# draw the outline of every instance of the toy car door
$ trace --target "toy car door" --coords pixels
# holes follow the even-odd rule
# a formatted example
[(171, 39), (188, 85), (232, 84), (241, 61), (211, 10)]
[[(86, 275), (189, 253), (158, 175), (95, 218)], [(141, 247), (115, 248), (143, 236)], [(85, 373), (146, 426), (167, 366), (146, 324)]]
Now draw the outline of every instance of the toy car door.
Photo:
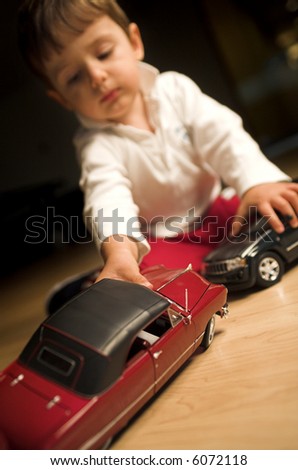
[(151, 346), (150, 351), (153, 357), (155, 373), (155, 392), (159, 390), (167, 381), (183, 364), (191, 355), (193, 353), (195, 345), (195, 325), (186, 317), (182, 315), (178, 308), (170, 307), (160, 320), (164, 322), (165, 333)]
[(280, 238), (280, 243), (283, 248), (285, 251), (287, 262), (291, 262), (298, 258), (298, 231), (297, 229), (293, 229), (288, 227), (284, 233)]

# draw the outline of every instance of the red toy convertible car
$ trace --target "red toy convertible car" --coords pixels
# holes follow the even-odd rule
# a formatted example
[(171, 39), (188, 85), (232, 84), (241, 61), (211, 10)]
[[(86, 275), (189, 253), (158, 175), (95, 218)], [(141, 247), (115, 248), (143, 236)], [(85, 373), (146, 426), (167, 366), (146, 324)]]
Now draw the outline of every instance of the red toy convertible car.
[(210, 283), (188, 268), (184, 270), (169, 270), (160, 266), (149, 269), (144, 273), (153, 285), (154, 290), (135, 284), (117, 280), (105, 279), (95, 284), (69, 302), (43, 322), (27, 344), (19, 358), (0, 374), (0, 441), (3, 449), (91, 449), (102, 448), (168, 380), (182, 365), (200, 345), (207, 349), (213, 339), (215, 314), (227, 315), (227, 289), (223, 286)]

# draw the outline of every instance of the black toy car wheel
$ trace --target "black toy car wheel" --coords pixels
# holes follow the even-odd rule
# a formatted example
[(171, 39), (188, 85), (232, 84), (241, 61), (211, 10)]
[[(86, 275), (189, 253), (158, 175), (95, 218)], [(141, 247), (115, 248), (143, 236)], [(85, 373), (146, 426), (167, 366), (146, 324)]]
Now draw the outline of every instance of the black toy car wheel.
[(209, 321), (206, 328), (201, 346), (205, 349), (207, 349), (211, 344), (214, 338), (215, 330), (215, 315), (213, 315)]
[(257, 260), (256, 273), (256, 284), (261, 287), (268, 287), (277, 283), (280, 281), (284, 273), (284, 265), (283, 261), (278, 254), (271, 252), (266, 252), (261, 255)]

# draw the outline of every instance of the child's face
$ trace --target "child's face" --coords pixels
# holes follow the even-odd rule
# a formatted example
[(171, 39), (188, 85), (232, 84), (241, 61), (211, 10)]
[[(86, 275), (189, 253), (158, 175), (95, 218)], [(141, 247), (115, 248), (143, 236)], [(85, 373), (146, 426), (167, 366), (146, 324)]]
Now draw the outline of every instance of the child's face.
[(60, 54), (53, 50), (45, 64), (46, 73), (53, 87), (47, 94), (68, 109), (99, 122), (109, 121), (126, 123), (130, 116), (134, 111), (140, 93), (139, 88), (139, 75), (138, 60), (143, 59), (143, 46), (139, 31), (135, 24), (130, 24), (130, 37), (127, 36), (120, 26), (107, 16), (102, 16), (87, 27), (83, 33), (75, 36), (68, 33), (62, 36), (64, 47)]

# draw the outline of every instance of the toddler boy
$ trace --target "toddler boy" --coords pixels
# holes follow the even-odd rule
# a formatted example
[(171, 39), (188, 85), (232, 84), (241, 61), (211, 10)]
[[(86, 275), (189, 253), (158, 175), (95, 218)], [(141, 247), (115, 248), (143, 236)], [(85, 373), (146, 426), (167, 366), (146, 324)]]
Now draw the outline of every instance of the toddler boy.
[[(211, 248), (220, 227), (227, 227), (227, 223), (236, 212), (235, 225), (246, 217), (251, 206), (270, 219), (273, 228), (279, 232), (284, 229), (276, 211), (289, 216), (293, 227), (298, 226), (298, 186), (263, 155), (256, 143), (244, 130), (240, 118), (233, 112), (204, 94), (189, 78), (174, 72), (160, 73), (153, 67), (143, 62), (144, 49), (138, 25), (130, 22), (115, 0), (23, 0), (19, 15), (19, 43), (25, 59), (31, 67), (45, 82), (48, 96), (77, 115), (82, 127), (74, 139), (81, 167), (80, 184), (85, 196), (85, 216), (98, 244), (101, 262), (99, 279), (105, 277), (122, 279), (150, 286), (140, 272), (140, 267), (161, 262), (176, 267), (192, 263), (195, 269), (199, 269), (202, 258)], [(227, 199), (220, 197), (221, 181), (235, 190), (237, 197)]]

